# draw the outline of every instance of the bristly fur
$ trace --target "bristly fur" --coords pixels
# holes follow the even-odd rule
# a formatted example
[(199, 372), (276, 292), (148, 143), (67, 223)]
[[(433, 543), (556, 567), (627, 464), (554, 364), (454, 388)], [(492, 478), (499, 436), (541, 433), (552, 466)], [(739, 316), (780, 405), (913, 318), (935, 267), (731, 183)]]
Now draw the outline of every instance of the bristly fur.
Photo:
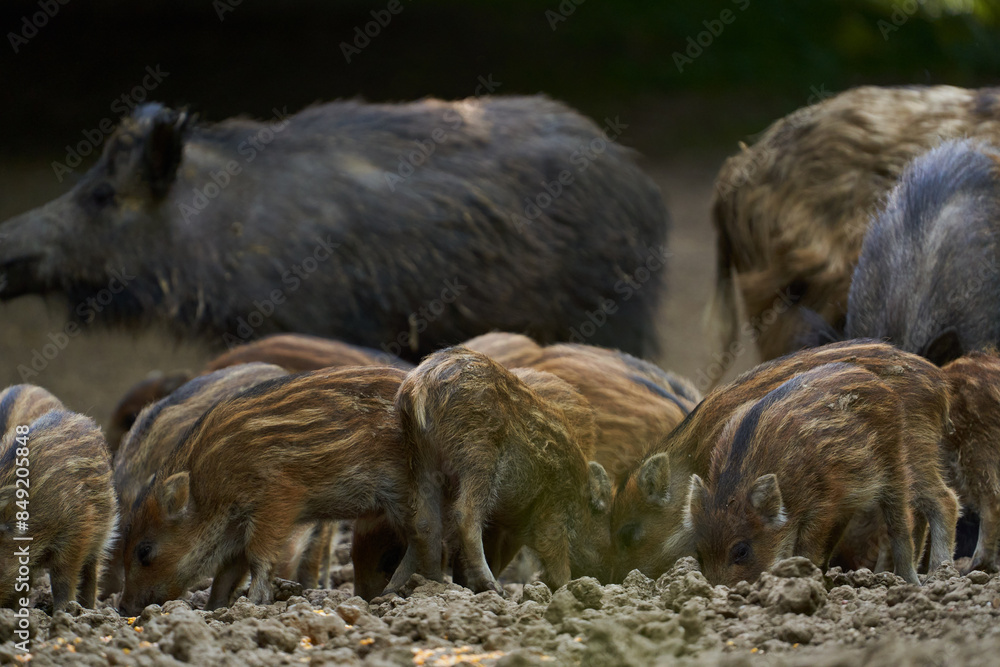
[[(579, 148), (604, 135), (599, 125), (543, 95), (385, 104), (340, 101), (309, 107), (276, 124), (236, 118), (212, 125), (181, 122), (177, 111), (144, 104), (111, 135), (98, 162), (64, 197), (3, 223), (0, 269), (8, 279), (0, 300), (32, 292), (64, 297), (72, 318), (134, 328), (156, 324), (184, 338), (197, 336), (217, 345), (281, 331), (320, 335), (394, 351), (414, 361), (438, 348), (496, 329), (526, 332), (544, 343), (563, 340), (604, 300), (617, 297), (614, 287), (664, 247), (669, 220), (658, 188), (636, 165), (631, 151), (614, 142), (584, 169), (574, 157)], [(596, 331), (593, 341), (652, 358), (657, 352), (656, 318), (663, 292), (661, 271)], [(402, 178), (400, 157), (442, 132), (444, 136), (424, 162)], [(524, 208), (566, 171), (575, 179), (537, 213)], [(229, 178), (214, 198), (198, 204), (215, 173)], [(249, 157), (249, 140), (266, 131), (273, 138)], [(95, 310), (87, 301), (113, 288), (111, 302)], [(127, 277), (123, 289), (105, 271), (111, 268)]]
[[(56, 399), (43, 389), (19, 384), (0, 394), (0, 405), (13, 398), (13, 409), (7, 412), (8, 421), (0, 445), (0, 527), (0, 546), (5, 554), (13, 554), (21, 542), (15, 542), (15, 512), (14, 493), (19, 449), (27, 448), (30, 473), (30, 518), (28, 523), (31, 542), (29, 566), (35, 574), (42, 569), (49, 571), (55, 609), (61, 609), (72, 599), (89, 608), (95, 608), (99, 569), (115, 531), (117, 520), (117, 504), (111, 480), (110, 456), (100, 428), (90, 418), (64, 410)], [(0, 606), (11, 606), (18, 595), (14, 590), (18, 562), (14, 557), (0, 558)], [(27, 434), (17, 434), (16, 426), (28, 426)], [(41, 415), (28, 422), (26, 415), (43, 411)]]
[[(683, 511), (692, 472), (707, 479), (714, 447), (723, 429), (740, 408), (760, 399), (795, 376), (824, 364), (846, 363), (872, 372), (900, 398), (905, 410), (908, 438), (917, 448), (936, 449), (942, 436), (950, 427), (948, 416), (948, 399), (941, 370), (921, 357), (901, 351), (887, 344), (871, 340), (853, 340), (795, 353), (760, 365), (727, 384), (712, 391), (673, 431), (657, 440), (620, 478), (612, 509), (612, 535), (621, 535), (623, 540), (615, 543), (616, 577), (637, 568), (649, 577), (657, 577), (670, 568), (677, 559), (692, 553), (682, 551), (666, 552), (663, 547), (677, 531), (682, 530)], [(670, 461), (669, 478), (661, 481), (671, 489), (669, 501), (665, 506), (647, 502), (638, 481), (646, 464), (657, 454), (666, 454)], [(932, 480), (941, 476), (937, 456), (912, 462), (920, 479)]]
[(848, 300), (847, 336), (885, 338), (906, 351), (921, 354), (940, 366), (968, 352), (1000, 344), (1000, 317), (996, 316), (1000, 298), (1000, 150), (981, 141), (946, 141), (909, 164), (884, 205), (872, 219), (853, 276)]
[[(971, 137), (1000, 142), (1000, 107), (996, 88), (970, 90), (947, 86), (868, 87), (850, 90), (793, 113), (771, 125), (754, 144), (727, 160), (717, 176), (713, 215), (718, 249), (716, 286), (711, 319), (727, 345), (740, 335), (738, 315), (739, 292), (750, 323), (757, 322), (781, 294), (816, 312), (835, 329), (843, 330), (852, 275), (871, 216), (910, 161), (943, 140)], [(759, 329), (758, 349), (765, 360), (794, 351), (798, 326), (795, 310), (778, 307), (774, 323)]]

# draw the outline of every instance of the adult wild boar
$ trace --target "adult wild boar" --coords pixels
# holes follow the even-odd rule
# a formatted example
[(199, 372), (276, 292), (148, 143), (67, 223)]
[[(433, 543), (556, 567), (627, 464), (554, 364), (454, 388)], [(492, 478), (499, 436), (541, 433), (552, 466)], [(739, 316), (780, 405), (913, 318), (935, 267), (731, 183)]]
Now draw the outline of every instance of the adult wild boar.
[(905, 351), (918, 354), (941, 366), (969, 352), (1000, 346), (1000, 150), (984, 142), (956, 141), (945, 143), (914, 160), (905, 171), (882, 209), (873, 219), (865, 238), (849, 292), (846, 330), (849, 337), (885, 338)]
[(111, 135), (99, 160), (72, 190), (56, 200), (1, 224), (0, 272), (6, 279), (0, 301), (31, 293), (62, 297), (76, 321), (139, 326), (155, 322), (176, 334), (235, 344), (258, 335), (282, 331), (323, 335), (416, 359), (436, 349), (494, 329), (522, 331), (543, 342), (565, 340), (582, 330), (590, 341), (647, 356), (655, 352), (653, 321), (661, 293), (661, 268), (668, 218), (657, 187), (634, 165), (631, 152), (610, 141), (600, 127), (558, 102), (541, 97), (487, 97), (451, 102), (430, 99), (404, 104), (327, 103), (263, 123), (236, 117), (214, 125), (196, 123), (191, 115), (155, 104), (140, 105)]
[[(800, 322), (797, 305), (816, 311), (830, 326), (843, 331), (852, 274), (871, 215), (910, 161), (944, 140), (971, 137), (1000, 141), (1000, 88), (972, 90), (946, 86), (898, 88), (860, 87), (798, 110), (771, 125), (754, 145), (729, 158), (718, 173), (713, 215), (718, 247), (714, 319), (729, 346), (737, 345), (741, 336), (756, 344), (764, 360), (797, 350)], [(740, 293), (746, 309), (746, 322), (738, 323), (736, 293)], [(717, 381), (723, 373), (717, 372), (710, 380)]]

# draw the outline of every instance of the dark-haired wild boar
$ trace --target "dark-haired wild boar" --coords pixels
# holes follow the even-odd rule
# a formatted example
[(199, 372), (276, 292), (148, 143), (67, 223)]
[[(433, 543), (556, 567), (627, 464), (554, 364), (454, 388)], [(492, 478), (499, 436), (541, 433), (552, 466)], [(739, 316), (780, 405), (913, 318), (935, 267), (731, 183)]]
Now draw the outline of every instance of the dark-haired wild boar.
[(134, 505), (129, 525), (123, 526), (125, 582), (120, 604), (124, 613), (134, 615), (148, 605), (177, 597), (203, 576), (215, 574), (206, 608), (228, 605), (237, 586), (249, 572), (251, 579), (249, 598), (256, 604), (273, 602), (272, 578), (278, 558), (297, 525), (385, 514), (401, 532), (409, 522), (413, 462), (392, 403), (405, 373), (390, 366), (320, 370), (269, 380), (214, 406), (196, 425), (183, 446), (190, 449), (189, 469), (169, 475), (158, 474)]
[(997, 570), (1000, 566), (998, 551), (1000, 539), (1000, 359), (993, 353), (971, 353), (946, 365), (942, 370), (947, 378), (951, 401), (951, 417), (955, 431), (946, 437), (942, 448), (950, 482), (964, 507), (976, 511), (980, 517), (978, 540), (968, 570), (979, 569)]
[(885, 204), (873, 220), (865, 237), (849, 293), (846, 330), (849, 337), (884, 338), (904, 350), (922, 355), (940, 366), (972, 351), (1000, 345), (1000, 197), (1000, 151), (986, 143), (971, 141), (950, 141), (915, 159), (906, 169)]
[[(1000, 88), (973, 90), (947, 86), (868, 87), (852, 89), (798, 110), (772, 124), (753, 145), (727, 160), (718, 175), (713, 210), (718, 259), (714, 319), (729, 346), (747, 339), (756, 344), (764, 361), (799, 349), (800, 319), (796, 305), (816, 311), (824, 322), (840, 332), (844, 329), (851, 278), (871, 216), (911, 161), (943, 140), (975, 137), (1000, 143)], [(741, 326), (738, 321), (737, 291), (742, 295), (747, 320)]]
[(522, 331), (545, 343), (569, 339), (573, 328), (601, 317), (592, 340), (648, 357), (656, 353), (655, 319), (662, 293), (662, 270), (636, 290), (627, 283), (652, 260), (662, 259), (669, 220), (656, 184), (635, 165), (632, 153), (608, 138), (599, 126), (564, 105), (538, 95), (387, 104), (342, 101), (313, 106), (263, 123), (236, 117), (214, 125), (196, 123), (189, 114), (154, 104), (141, 105), (113, 132), (96, 164), (62, 197), (0, 225), (0, 272), (6, 279), (0, 300), (33, 293), (62, 297), (74, 319), (137, 327), (156, 323), (182, 337), (197, 336), (220, 345), (275, 332), (307, 333), (367, 345), (412, 359), (493, 329)]
[[(910, 480), (918, 472), (908, 465), (909, 458), (936, 458), (937, 446), (921, 449), (906, 445), (904, 409), (897, 395), (868, 370), (843, 363), (820, 366), (788, 380), (759, 400), (743, 404), (728, 421), (714, 445), (707, 479), (692, 475), (683, 519), (702, 570), (710, 583), (732, 586), (742, 580), (754, 582), (761, 573), (782, 558), (804, 555), (824, 570), (847, 525), (858, 514), (877, 509), (886, 526), (895, 572), (909, 583), (919, 584), (914, 561), (913, 525), (910, 509)], [(940, 480), (913, 480), (920, 487)]]
[[(121, 447), (114, 456), (114, 484), (121, 507), (121, 535), (125, 534), (131, 525), (137, 502), (142, 497), (155, 475), (168, 476), (188, 470), (194, 442), (186, 439), (195, 424), (217, 403), (232, 397), (262, 382), (286, 375), (285, 370), (274, 365), (261, 363), (248, 363), (216, 371), (189, 381), (165, 398), (145, 408), (123, 440)], [(120, 540), (114, 545), (109, 563), (101, 583), (102, 594), (107, 595), (121, 590), (124, 576), (124, 547)]]
[[(390, 354), (325, 338), (298, 334), (274, 334), (236, 347), (209, 361), (201, 371), (201, 375), (239, 364), (258, 362), (277, 365), (292, 373), (331, 367), (388, 365), (410, 370), (412, 365)], [(120, 441), (145, 406), (166, 396), (193, 377), (188, 373), (175, 373), (165, 376), (158, 374), (133, 386), (119, 402), (112, 415), (109, 431), (109, 443), (115, 451)]]
[[(613, 577), (617, 582), (635, 568), (654, 579), (668, 570), (680, 557), (692, 555), (689, 533), (683, 529), (682, 520), (691, 475), (708, 476), (712, 450), (725, 425), (742, 405), (758, 400), (797, 375), (828, 363), (846, 363), (872, 372), (899, 397), (903, 407), (908, 446), (914, 451), (938, 451), (943, 436), (950, 428), (947, 387), (942, 370), (922, 358), (877, 341), (854, 340), (802, 351), (755, 367), (728, 384), (713, 390), (676, 428), (653, 445), (617, 486), (611, 514), (611, 525), (614, 560)], [(953, 492), (944, 484), (938, 455), (924, 458), (910, 457), (910, 465), (916, 472), (910, 494), (917, 514), (915, 530), (922, 546), (927, 522), (931, 530), (930, 566), (935, 567), (952, 556), (954, 544), (954, 527), (958, 513), (958, 502)], [(933, 484), (916, 485), (916, 480), (934, 480)]]
[[(440, 581), (442, 540), (454, 537), (466, 585), (474, 591), (500, 590), (484, 552), (483, 530), (486, 525), (507, 532), (512, 544), (529, 546), (538, 556), (543, 568), (543, 581), (554, 590), (575, 576), (602, 572), (608, 560), (600, 534), (607, 535), (607, 512), (610, 501), (610, 481), (601, 465), (588, 460), (573, 436), (581, 430), (568, 422), (566, 412), (554, 402), (543, 398), (517, 376), (484, 355), (458, 346), (428, 356), (403, 382), (395, 403), (404, 429), (417, 451), (415, 513), (406, 553), (387, 590), (397, 591), (415, 571)], [(586, 406), (585, 398), (578, 397), (578, 405)]]
[[(0, 607), (19, 605), (29, 597), (31, 580), (44, 569), (49, 572), (54, 610), (58, 610), (74, 599), (84, 607), (93, 608), (96, 603), (98, 571), (116, 524), (117, 506), (111, 479), (110, 457), (101, 431), (94, 421), (84, 416), (57, 408), (48, 411), (28, 424), (19, 415), (6, 422), (7, 429), (0, 443)], [(19, 392), (22, 398), (33, 391), (26, 389)], [(31, 537), (30, 541), (20, 541), (18, 537)]]

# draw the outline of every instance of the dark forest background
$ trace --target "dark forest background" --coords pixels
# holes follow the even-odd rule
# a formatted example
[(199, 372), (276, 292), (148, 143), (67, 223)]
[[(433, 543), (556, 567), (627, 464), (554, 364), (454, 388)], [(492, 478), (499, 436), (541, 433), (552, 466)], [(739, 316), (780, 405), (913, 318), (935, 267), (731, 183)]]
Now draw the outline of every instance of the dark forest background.
[[(6, 0), (0, 4), (0, 69), (6, 101), (0, 151), (59, 159), (65, 147), (108, 116), (116, 120), (124, 106), (112, 103), (141, 84), (147, 65), (169, 73), (148, 96), (173, 105), (188, 105), (213, 121), (240, 113), (267, 118), (275, 106), (295, 110), (316, 101), (355, 96), (380, 101), (436, 96), (453, 99), (475, 94), (481, 76), (500, 83), (498, 94), (547, 92), (596, 117), (617, 112), (641, 128), (628, 139), (652, 156), (702, 147), (730, 146), (818, 95), (865, 83), (990, 85), (1000, 72), (1000, 3), (969, 0), (862, 0), (793, 2), (786, 0), (582, 0), (404, 0), (382, 1), (151, 0), (120, 2), (108, 0)], [(374, 21), (373, 14), (391, 18), (348, 63), (341, 43), (353, 44), (357, 30)], [(679, 68), (674, 53), (696, 56)]]

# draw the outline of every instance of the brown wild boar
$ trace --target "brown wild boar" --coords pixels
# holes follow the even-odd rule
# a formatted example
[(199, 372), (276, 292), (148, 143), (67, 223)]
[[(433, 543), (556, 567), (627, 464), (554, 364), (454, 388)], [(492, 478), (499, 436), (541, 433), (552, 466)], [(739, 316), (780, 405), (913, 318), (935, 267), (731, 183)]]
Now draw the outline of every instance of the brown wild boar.
[(968, 354), (946, 365), (942, 370), (947, 378), (951, 401), (951, 416), (955, 431), (944, 439), (942, 451), (950, 481), (964, 507), (977, 511), (980, 516), (979, 537), (968, 570), (979, 569), (997, 570), (1000, 565), (998, 558), (998, 542), (1000, 538), (1000, 359), (994, 354), (977, 352)]
[[(274, 334), (236, 347), (214, 358), (200, 371), (201, 375), (239, 364), (262, 362), (279, 366), (292, 373), (331, 367), (391, 365), (408, 371), (412, 365), (390, 354), (329, 339), (299, 334)], [(193, 377), (190, 373), (181, 372), (165, 376), (156, 374), (132, 387), (121, 400), (113, 412), (109, 434), (109, 443), (115, 451), (124, 435), (132, 425), (142, 408), (166, 396)]]
[(121, 601), (123, 613), (134, 615), (148, 605), (177, 597), (202, 576), (215, 574), (207, 606), (208, 610), (229, 604), (236, 587), (249, 571), (251, 578), (249, 597), (255, 603), (273, 602), (272, 578), (281, 550), (297, 525), (384, 514), (402, 531), (411, 519), (412, 458), (392, 403), (405, 372), (389, 367), (350, 368), (326, 369), (272, 379), (216, 404), (194, 427), (183, 446), (190, 449), (189, 469), (169, 475), (158, 473), (134, 505), (130, 524), (123, 528), (125, 583)]
[(824, 569), (849, 522), (858, 514), (877, 507), (887, 527), (896, 573), (910, 583), (917, 583), (909, 502), (910, 469), (908, 457), (937, 457), (936, 446), (920, 449), (907, 446), (902, 402), (876, 375), (856, 366), (840, 363), (820, 366), (790, 379), (758, 400), (742, 405), (727, 422), (713, 448), (709, 473), (704, 482), (698, 474), (692, 474), (683, 521), (708, 582), (732, 586), (742, 580), (754, 582), (761, 573), (782, 558), (805, 556)]
[[(712, 391), (681, 424), (651, 447), (616, 489), (611, 516), (614, 556), (613, 578), (618, 581), (634, 568), (655, 579), (683, 556), (692, 555), (688, 531), (683, 530), (682, 519), (691, 475), (708, 476), (712, 450), (726, 424), (740, 406), (760, 399), (794, 376), (825, 364), (844, 362), (873, 373), (902, 400), (908, 446), (915, 451), (935, 451), (949, 427), (948, 398), (943, 372), (927, 360), (880, 342), (861, 339), (810, 349), (757, 366), (730, 383)], [(930, 524), (930, 564), (932, 568), (951, 558), (954, 546), (954, 528), (958, 512), (957, 498), (942, 480), (938, 456), (923, 459), (912, 457), (909, 464), (915, 471), (911, 498), (917, 512), (915, 532), (922, 546), (926, 523)]]
[(544, 569), (543, 581), (554, 590), (576, 575), (604, 569), (607, 555), (593, 535), (605, 532), (611, 484), (602, 466), (585, 458), (561, 407), (543, 398), (513, 374), (483, 354), (459, 346), (434, 353), (408, 374), (395, 401), (406, 436), (413, 440), (417, 457), (415, 513), (407, 551), (387, 590), (398, 590), (415, 571), (440, 581), (442, 540), (454, 534), (467, 587), (475, 591), (500, 590), (487, 562), (482, 541), (485, 523), (503, 530), (537, 553)]
[[(808, 307), (836, 329), (844, 330), (851, 279), (870, 217), (910, 161), (946, 139), (978, 138), (1000, 143), (1000, 106), (997, 88), (971, 90), (947, 86), (867, 87), (852, 89), (792, 113), (771, 125), (753, 146), (728, 159), (718, 174), (713, 214), (717, 243), (717, 275), (713, 318), (729, 346), (741, 335), (756, 343), (763, 360), (771, 359), (798, 349), (799, 319), (796, 306)], [(737, 290), (742, 296), (747, 318), (741, 329), (737, 320)]]
[[(186, 439), (193, 426), (218, 402), (232, 397), (262, 382), (286, 375), (284, 369), (269, 364), (249, 363), (216, 371), (191, 380), (165, 398), (145, 408), (125, 437), (121, 447), (115, 456), (113, 478), (121, 509), (121, 531), (123, 535), (131, 524), (137, 501), (145, 492), (155, 474), (169, 476), (189, 469), (190, 448), (183, 445), (194, 444)], [(120, 591), (123, 585), (124, 569), (123, 543), (117, 542), (112, 550), (110, 560), (101, 583), (101, 590), (104, 595)]]
[[(0, 606), (11, 606), (28, 597), (31, 580), (44, 568), (50, 576), (54, 610), (62, 609), (72, 599), (89, 608), (95, 607), (99, 567), (116, 524), (117, 508), (111, 477), (110, 457), (101, 430), (94, 421), (82, 415), (54, 408), (29, 423), (18, 416), (6, 421), (8, 428), (0, 442)], [(17, 406), (18, 400), (32, 394), (43, 404), (59, 403), (43, 390), (21, 386), (9, 389), (0, 396), (0, 411)], [(16, 540), (21, 536), (32, 537), (30, 542)], [(27, 478), (18, 473), (19, 469), (28, 471)], [(26, 530), (19, 524), (23, 519), (27, 522)]]

